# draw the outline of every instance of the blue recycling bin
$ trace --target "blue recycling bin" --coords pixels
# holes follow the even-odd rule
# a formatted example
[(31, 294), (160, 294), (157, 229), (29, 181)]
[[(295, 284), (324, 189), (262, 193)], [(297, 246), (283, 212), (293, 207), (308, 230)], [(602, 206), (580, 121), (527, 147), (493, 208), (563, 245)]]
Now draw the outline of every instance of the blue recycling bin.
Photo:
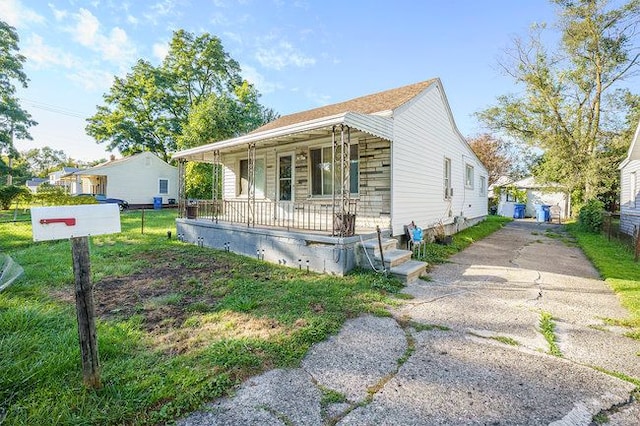
[(162, 197), (154, 197), (153, 200), (153, 206), (155, 210), (158, 210), (162, 208)]
[(537, 222), (549, 222), (551, 217), (550, 212), (550, 206), (548, 205), (537, 205), (536, 208), (536, 216)]
[(516, 203), (514, 205), (514, 213), (513, 217), (516, 219), (523, 219), (525, 216), (525, 210), (526, 204)]

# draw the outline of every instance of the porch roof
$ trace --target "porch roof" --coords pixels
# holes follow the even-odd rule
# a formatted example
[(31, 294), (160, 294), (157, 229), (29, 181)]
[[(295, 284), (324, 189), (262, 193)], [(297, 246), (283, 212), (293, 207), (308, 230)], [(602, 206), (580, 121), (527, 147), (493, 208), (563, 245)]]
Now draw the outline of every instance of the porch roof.
[(177, 152), (173, 156), (173, 160), (180, 159), (195, 161), (210, 161), (215, 150), (229, 150), (250, 143), (254, 143), (262, 145), (269, 143), (277, 144), (297, 141), (330, 134), (334, 126), (345, 125), (369, 134), (391, 141), (393, 134), (393, 122), (391, 117), (391, 111), (384, 111), (374, 114), (368, 114), (349, 111), (329, 116), (309, 120), (275, 128), (268, 128), (262, 131), (257, 131), (238, 137), (201, 146)]

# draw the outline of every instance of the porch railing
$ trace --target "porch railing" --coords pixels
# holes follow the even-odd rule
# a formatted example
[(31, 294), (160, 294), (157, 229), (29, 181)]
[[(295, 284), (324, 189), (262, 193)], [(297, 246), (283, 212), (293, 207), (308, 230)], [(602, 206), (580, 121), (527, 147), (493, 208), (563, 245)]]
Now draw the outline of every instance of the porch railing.
[(312, 202), (298, 202), (254, 201), (254, 217), (250, 218), (248, 200), (190, 200), (186, 204), (186, 211), (181, 213), (189, 219), (206, 219), (218, 222), (225, 222), (243, 224), (250, 226), (264, 226), (291, 229), (329, 232), (335, 235), (352, 236), (355, 232), (356, 200), (350, 201), (349, 213), (343, 217), (341, 213), (334, 214), (332, 203)]

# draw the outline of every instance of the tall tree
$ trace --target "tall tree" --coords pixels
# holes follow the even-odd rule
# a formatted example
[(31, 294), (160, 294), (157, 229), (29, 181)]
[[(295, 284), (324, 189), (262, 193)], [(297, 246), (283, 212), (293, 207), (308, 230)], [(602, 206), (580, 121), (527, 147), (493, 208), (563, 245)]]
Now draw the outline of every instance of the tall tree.
[[(198, 36), (180, 29), (174, 33), (167, 56), (158, 68), (146, 61), (140, 60), (126, 77), (116, 79), (109, 92), (104, 95), (105, 104), (98, 107), (97, 113), (88, 119), (87, 132), (99, 143), (107, 143), (107, 149), (117, 149), (125, 155), (147, 150), (156, 153), (167, 161), (178, 146), (178, 140), (189, 123), (191, 112), (203, 103), (205, 109), (214, 104), (220, 113), (216, 117), (225, 121), (217, 126), (226, 129), (226, 123), (232, 123), (236, 132), (254, 128), (263, 123), (254, 123), (254, 112), (264, 110), (257, 102), (258, 95), (256, 89), (242, 80), (238, 63), (225, 52), (219, 39), (206, 33)], [(182, 146), (192, 146), (209, 142), (211, 138), (195, 139), (189, 136), (189, 142)]]
[(46, 177), (51, 172), (59, 169), (70, 164), (70, 158), (61, 150), (56, 150), (46, 146), (42, 148), (34, 148), (20, 154), (23, 160), (27, 163), (32, 174), (39, 177)]
[[(10, 165), (11, 161), (17, 157), (17, 152), (14, 146), (14, 139), (31, 139), (28, 129), (32, 126), (37, 124), (26, 110), (21, 108), (19, 100), (16, 96), (16, 83), (26, 89), (29, 80), (23, 70), (23, 64), (26, 60), (24, 56), (19, 53), (19, 38), (15, 28), (0, 20), (0, 154), (6, 154), (8, 159), (7, 163)], [(8, 172), (10, 177), (10, 167), (7, 167)]]
[(472, 138), (468, 138), (469, 144), (474, 152), (487, 169), (489, 174), (488, 181), (489, 185), (493, 184), (502, 176), (510, 174), (512, 163), (508, 153), (508, 148), (506, 142), (489, 134), (485, 133)]
[(558, 26), (561, 36), (559, 47), (554, 51), (544, 44), (542, 35), (546, 29), (545, 25), (535, 26), (528, 40), (515, 39), (513, 49), (508, 53), (512, 63), (501, 64), (504, 70), (524, 89), (523, 93), (500, 96), (496, 105), (476, 115), (492, 130), (502, 132), (544, 151), (544, 161), (535, 171), (543, 180), (560, 182), (573, 191), (583, 201), (600, 195), (608, 190), (601, 174), (601, 164), (604, 154), (611, 150), (614, 136), (619, 133), (619, 120), (624, 114), (612, 107), (626, 78), (637, 74), (640, 57), (636, 44), (640, 19), (640, 0), (630, 0), (616, 8), (611, 8), (607, 0), (554, 0), (558, 8)]

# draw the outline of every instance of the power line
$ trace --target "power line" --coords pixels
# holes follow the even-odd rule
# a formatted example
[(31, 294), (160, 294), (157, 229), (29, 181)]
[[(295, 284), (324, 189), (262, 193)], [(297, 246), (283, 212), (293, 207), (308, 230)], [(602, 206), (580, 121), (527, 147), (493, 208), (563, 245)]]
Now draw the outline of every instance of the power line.
[(86, 118), (86, 115), (79, 112), (75, 111), (62, 107), (33, 100), (22, 98), (26, 103), (35, 108), (40, 109), (51, 112), (76, 118)]

